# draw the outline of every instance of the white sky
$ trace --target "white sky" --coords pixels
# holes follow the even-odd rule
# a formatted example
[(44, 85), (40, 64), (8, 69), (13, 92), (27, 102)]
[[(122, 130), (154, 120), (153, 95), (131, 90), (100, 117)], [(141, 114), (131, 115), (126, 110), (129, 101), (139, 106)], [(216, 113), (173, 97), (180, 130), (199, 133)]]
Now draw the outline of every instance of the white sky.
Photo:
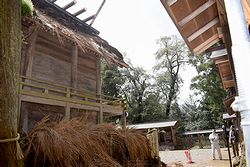
[[(93, 27), (100, 31), (100, 36), (109, 42), (113, 46), (117, 48), (122, 53), (126, 53), (127, 57), (131, 59), (133, 65), (142, 67), (148, 71), (155, 65), (155, 61), (154, 54), (158, 48), (156, 41), (158, 39), (162, 36), (178, 35), (180, 37), (179, 33), (169, 17), (163, 6), (159, 0), (106, 0), (105, 4), (95, 21)], [(78, 0), (76, 5), (68, 9), (69, 12), (73, 13), (82, 8), (87, 6), (87, 11), (78, 17), (82, 19), (94, 14), (102, 2), (102, 0)], [(196, 72), (193, 68), (186, 67), (186, 71), (182, 71), (182, 77), (184, 80), (184, 84), (181, 90), (180, 98), (184, 100), (189, 96), (189, 90), (190, 80)], [(55, 3), (61, 6), (72, 0), (59, 0)]]

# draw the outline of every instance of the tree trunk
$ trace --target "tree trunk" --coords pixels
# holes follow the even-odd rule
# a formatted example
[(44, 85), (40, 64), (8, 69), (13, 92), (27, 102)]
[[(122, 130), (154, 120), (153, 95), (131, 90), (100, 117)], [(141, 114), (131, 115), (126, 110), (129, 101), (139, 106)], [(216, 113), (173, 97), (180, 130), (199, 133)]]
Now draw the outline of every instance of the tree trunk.
[[(0, 5), (0, 54), (0, 117), (0, 139), (9, 139), (17, 137), (17, 122), (18, 106), (19, 74), (21, 51), (21, 0), (1, 0)], [(23, 165), (17, 158), (16, 153), (17, 148), (16, 142), (0, 143), (0, 167), (14, 167)]]
[(173, 100), (173, 98), (175, 94), (174, 90), (175, 82), (176, 82), (174, 79), (174, 82), (173, 80), (170, 88), (170, 91), (167, 98), (166, 109), (166, 117), (169, 118), (171, 106), (171, 104)]

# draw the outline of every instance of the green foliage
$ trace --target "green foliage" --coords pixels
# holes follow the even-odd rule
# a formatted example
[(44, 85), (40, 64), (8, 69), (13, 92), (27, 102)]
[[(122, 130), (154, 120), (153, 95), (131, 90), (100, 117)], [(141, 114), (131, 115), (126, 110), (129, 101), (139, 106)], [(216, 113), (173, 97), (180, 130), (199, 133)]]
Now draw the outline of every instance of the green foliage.
[(196, 69), (198, 73), (199, 74), (192, 79), (191, 88), (195, 91), (195, 95), (199, 96), (200, 100), (199, 113), (198, 113), (200, 121), (203, 121), (200, 125), (200, 129), (203, 129), (216, 127), (220, 127), (220, 126), (222, 119), (222, 114), (225, 109), (225, 107), (223, 103), (223, 100), (226, 96), (226, 94), (222, 87), (218, 72), (216, 67), (214, 63), (205, 55), (201, 56), (190, 56), (190, 64), (192, 64)]
[(24, 16), (33, 16), (34, 9), (33, 4), (31, 0), (22, 0), (21, 3), (21, 15)]
[(108, 65), (104, 64), (104, 67), (102, 73), (102, 93), (109, 96), (116, 97), (120, 97), (122, 94), (121, 90), (121, 86), (124, 84), (125, 80), (125, 79), (120, 72), (117, 66), (113, 65)]
[(164, 37), (160, 38), (157, 42), (160, 46), (160, 47), (156, 53), (156, 57), (157, 63), (154, 69), (156, 73), (156, 84), (158, 89), (161, 93), (162, 98), (165, 100), (165, 106), (166, 116), (169, 117), (171, 106), (172, 104), (177, 98), (182, 80), (179, 74), (180, 70), (180, 69), (184, 64), (187, 57), (189, 53), (187, 48), (184, 42), (176, 36), (173, 36), (169, 37)]
[(142, 116), (142, 122), (153, 122), (162, 121), (166, 120), (166, 117), (164, 111), (164, 106), (160, 103), (161, 99), (157, 92), (150, 92), (147, 96), (144, 101), (144, 108)]
[[(181, 132), (186, 131), (207, 129), (215, 127), (219, 127), (222, 119), (221, 115), (224, 110), (223, 100), (225, 97), (225, 93), (221, 86), (221, 84), (216, 67), (206, 56), (198, 56), (190, 55), (183, 41), (174, 36), (172, 37), (163, 37), (157, 42), (160, 46), (156, 54), (157, 63), (154, 69), (155, 75), (154, 77), (150, 75), (143, 69), (139, 67), (134, 67), (130, 62), (130, 68), (126, 69), (120, 69), (114, 66), (105, 66), (103, 69), (103, 75), (102, 86), (104, 94), (116, 97), (125, 97), (128, 103), (128, 111), (129, 115), (127, 119), (129, 123), (154, 122), (158, 121), (175, 120), (179, 121), (179, 131)], [(178, 95), (182, 80), (179, 74), (180, 68), (185, 65), (186, 61), (195, 67), (198, 73), (192, 80), (191, 88), (196, 96), (191, 97), (183, 104), (178, 104)]]
[[(104, 66), (102, 74), (102, 90), (103, 94), (115, 97), (125, 97), (128, 103), (128, 110), (129, 116), (127, 120), (131, 123), (137, 123), (157, 121), (164, 120), (164, 107), (160, 102), (161, 98), (158, 92), (154, 88), (151, 83), (153, 81), (151, 75), (147, 74), (145, 70), (139, 67), (134, 67), (130, 63), (130, 68), (126, 69), (119, 69), (115, 66)], [(112, 118), (109, 120), (114, 121)]]
[(143, 122), (144, 104), (145, 98), (150, 86), (149, 79), (150, 79), (150, 75), (146, 74), (145, 70), (139, 67), (133, 67), (131, 64), (129, 69), (124, 69), (122, 72), (123, 76), (126, 77), (126, 81), (124, 85), (122, 90), (128, 102), (129, 108), (128, 113), (129, 111), (129, 118), (131, 121), (136, 123)]

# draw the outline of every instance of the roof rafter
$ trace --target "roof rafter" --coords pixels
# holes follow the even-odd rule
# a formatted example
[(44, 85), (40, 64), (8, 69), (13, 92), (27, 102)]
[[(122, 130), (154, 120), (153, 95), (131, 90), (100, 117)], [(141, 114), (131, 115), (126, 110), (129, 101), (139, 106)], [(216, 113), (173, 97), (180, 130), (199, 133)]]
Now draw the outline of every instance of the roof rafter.
[(205, 50), (219, 41), (218, 34), (216, 34), (214, 35), (208, 39), (204, 42), (199, 45), (193, 49), (193, 52), (196, 53), (200, 53), (204, 51)]
[(217, 17), (211, 21), (197, 31), (195, 32), (186, 39), (190, 42), (192, 41), (200, 35), (215, 25), (219, 22), (219, 18)]
[(181, 25), (181, 27), (183, 26), (190, 21), (200, 14), (214, 4), (215, 4), (215, 0), (210, 0), (208, 1), (202, 5), (190, 14), (184, 18), (178, 23), (180, 27)]
[(167, 0), (167, 2), (168, 6), (172, 6), (173, 4), (177, 2), (177, 0)]

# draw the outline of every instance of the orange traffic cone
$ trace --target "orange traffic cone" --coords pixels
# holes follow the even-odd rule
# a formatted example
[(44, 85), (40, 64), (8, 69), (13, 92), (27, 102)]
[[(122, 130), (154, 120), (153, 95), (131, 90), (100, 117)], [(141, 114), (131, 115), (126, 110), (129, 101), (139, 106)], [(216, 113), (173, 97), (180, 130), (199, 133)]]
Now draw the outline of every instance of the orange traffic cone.
[(194, 163), (192, 160), (191, 156), (190, 151), (191, 150), (187, 149), (186, 148), (185, 153), (187, 159), (187, 163), (190, 163), (188, 164), (193, 163)]

